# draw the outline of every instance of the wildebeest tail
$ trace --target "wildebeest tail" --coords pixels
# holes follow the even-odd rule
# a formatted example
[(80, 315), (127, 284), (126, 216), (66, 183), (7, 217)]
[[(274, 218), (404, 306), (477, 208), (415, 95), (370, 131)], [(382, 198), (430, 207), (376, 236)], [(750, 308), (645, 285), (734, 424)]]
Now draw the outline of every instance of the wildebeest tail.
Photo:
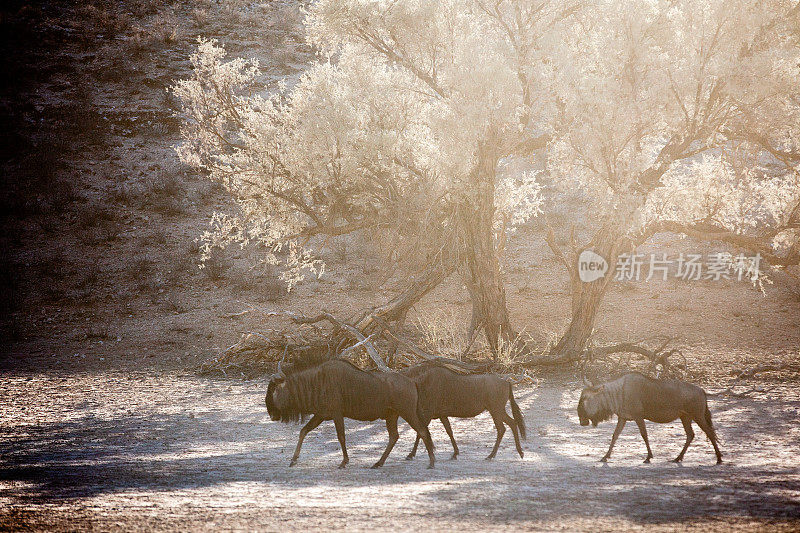
[(509, 383), (509, 400), (511, 407), (513, 417), (518, 427), (520, 435), (523, 440), (526, 440), (526, 429), (524, 419), (518, 405), (515, 400), (513, 393), (513, 386)]
[[(422, 403), (420, 400), (420, 386), (418, 382), (414, 381), (415, 386), (417, 394), (416, 397), (416, 405), (415, 412), (417, 416), (418, 423), (421, 425), (424, 418), (421, 407)], [(430, 441), (431, 449), (436, 449), (431, 437)], [(431, 433), (428, 433), (429, 438)]]

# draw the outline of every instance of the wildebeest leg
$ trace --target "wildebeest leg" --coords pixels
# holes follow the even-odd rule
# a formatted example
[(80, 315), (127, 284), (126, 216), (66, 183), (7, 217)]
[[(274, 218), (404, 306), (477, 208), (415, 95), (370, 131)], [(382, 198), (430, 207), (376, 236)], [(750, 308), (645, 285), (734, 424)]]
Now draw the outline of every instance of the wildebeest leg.
[(338, 468), (343, 468), (349, 463), (349, 459), (346, 447), (345, 438), (344, 422), (343, 417), (339, 417), (334, 419), (334, 423), (336, 428), (337, 434), (338, 439), (342, 450), (343, 455), (343, 459)]
[(422, 432), (422, 438), (424, 443), (429, 457), (429, 463), (428, 468), (430, 469), (434, 468), (435, 462), (434, 450), (434, 446), (427, 425), (421, 428)]
[(653, 455), (649, 443), (644, 419), (637, 419), (636, 423), (639, 429), (641, 435), (646, 445), (647, 451), (647, 456), (643, 463), (649, 463)]
[(421, 437), (429, 457), (429, 462), (428, 469), (434, 468), (435, 463), (434, 446), (428, 428), (429, 420), (422, 423), (414, 412), (408, 412), (403, 417), (417, 434)]
[(382, 466), (389, 455), (393, 447), (399, 438), (397, 426), (398, 415), (390, 415), (386, 420), (386, 427), (389, 434), (389, 442), (382, 456), (371, 468), (377, 468)]
[(618, 422), (613, 434), (610, 446), (607, 452), (604, 457), (599, 461), (603, 462), (607, 462), (610, 457), (612, 450), (619, 435), (626, 424), (626, 420), (618, 417)]
[(501, 441), (505, 432), (505, 427), (502, 416), (498, 416), (494, 413), (491, 413), (493, 419), (496, 426), (497, 431), (497, 435), (496, 442), (492, 451), (486, 459), (489, 460), (493, 459), (496, 455)]
[(323, 418), (317, 415), (313, 415), (311, 419), (300, 431), (298, 442), (294, 453), (290, 463), (290, 467), (296, 464), (299, 456), (302, 444), (304, 439), (307, 434), (318, 426), (323, 420)]
[[(410, 460), (414, 458), (417, 452), (419, 442), (422, 438), (418, 431), (415, 441), (414, 445), (410, 453), (406, 456), (406, 460)], [(425, 421), (421, 421), (421, 424), (427, 428), (431, 420), (427, 420)]]
[(711, 442), (716, 454), (717, 460), (717, 464), (722, 464), (722, 455), (718, 447), (716, 433), (713, 427), (710, 423), (710, 413), (705, 414), (709, 419), (709, 421), (694, 418), (698, 425), (708, 437)]
[(519, 432), (517, 424), (515, 420), (507, 414), (505, 414), (505, 421), (511, 429), (515, 440), (516, 448), (521, 458), (525, 457), (521, 446)]
[(414, 458), (417, 452), (418, 445), (421, 439), (421, 435), (417, 434), (413, 447), (409, 454), (406, 456), (406, 460), (410, 460)]
[(686, 440), (685, 444), (679, 455), (672, 461), (676, 463), (681, 462), (690, 444), (693, 440), (695, 435), (692, 426), (692, 421), (691, 417), (687, 416), (682, 416), (681, 418), (686, 434)]
[[(449, 421), (447, 417), (441, 417), (440, 420), (446, 431), (451, 441), (454, 451), (450, 459), (456, 459), (459, 453), (459, 452)], [(419, 441), (419, 435), (416, 440)]]

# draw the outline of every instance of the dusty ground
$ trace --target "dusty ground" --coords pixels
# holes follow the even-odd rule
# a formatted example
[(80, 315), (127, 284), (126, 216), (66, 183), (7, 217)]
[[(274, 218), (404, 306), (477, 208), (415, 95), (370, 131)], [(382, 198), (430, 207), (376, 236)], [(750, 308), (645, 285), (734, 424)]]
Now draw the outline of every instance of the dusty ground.
[(368, 469), (385, 446), (386, 434), (381, 424), (346, 423), (351, 463), (344, 471), (335, 468), (341, 457), (333, 426), (328, 422), (308, 436), (297, 467), (287, 467), (299, 427), (270, 422), (263, 406), (264, 383), (199, 379), (190, 375), (141, 373), (47, 374), (6, 373), (3, 377), (0, 443), (0, 524), (7, 529), (185, 530), (207, 528), (250, 530), (307, 530), (314, 528), (361, 530), (486, 529), (609, 530), (690, 528), (711, 531), (800, 528), (800, 467), (796, 460), (800, 398), (794, 386), (779, 386), (768, 394), (712, 397), (711, 404), (727, 463), (715, 467), (711, 446), (703, 436), (694, 441), (682, 466), (668, 463), (683, 443), (681, 424), (649, 425), (656, 460), (650, 465), (641, 464), (645, 449), (634, 426), (626, 428), (608, 465), (597, 462), (607, 447), (613, 425), (607, 423), (594, 430), (580, 427), (574, 410), (579, 392), (576, 382), (552, 382), (516, 391), (530, 430), (523, 461), (515, 454), (509, 433), (495, 461), (484, 461), (493, 443), (494, 429), (488, 415), (453, 422), (462, 453), (457, 461), (448, 460), (451, 451), (442, 427), (431, 424), (439, 458), (435, 471), (426, 469), (426, 460), (403, 461), (413, 439), (409, 427), (401, 425), (401, 439), (383, 469)]

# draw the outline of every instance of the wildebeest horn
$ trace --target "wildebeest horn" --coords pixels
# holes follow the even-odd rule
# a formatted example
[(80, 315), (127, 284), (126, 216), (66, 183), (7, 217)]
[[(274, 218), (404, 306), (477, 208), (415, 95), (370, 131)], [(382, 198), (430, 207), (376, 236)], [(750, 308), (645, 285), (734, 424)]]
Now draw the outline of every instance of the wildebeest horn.
[(282, 357), (282, 359), (278, 362), (277, 371), (275, 375), (273, 376), (276, 378), (285, 378), (285, 375), (282, 370), (282, 364), (285, 359), (286, 355), (288, 351), (288, 343), (285, 347)]
[(583, 377), (583, 381), (585, 386), (589, 387), (593, 386), (593, 383), (584, 375)]

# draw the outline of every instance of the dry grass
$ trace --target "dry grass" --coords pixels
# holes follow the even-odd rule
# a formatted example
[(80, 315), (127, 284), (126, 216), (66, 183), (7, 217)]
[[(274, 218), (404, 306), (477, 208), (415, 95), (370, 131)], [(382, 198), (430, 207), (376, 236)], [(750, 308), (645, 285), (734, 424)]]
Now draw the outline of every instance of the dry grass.
[(430, 314), (416, 317), (413, 322), (420, 335), (420, 343), (423, 348), (430, 353), (438, 355), (460, 359), (466, 345), (466, 333), (463, 320), (453, 311), (444, 309), (434, 311)]

